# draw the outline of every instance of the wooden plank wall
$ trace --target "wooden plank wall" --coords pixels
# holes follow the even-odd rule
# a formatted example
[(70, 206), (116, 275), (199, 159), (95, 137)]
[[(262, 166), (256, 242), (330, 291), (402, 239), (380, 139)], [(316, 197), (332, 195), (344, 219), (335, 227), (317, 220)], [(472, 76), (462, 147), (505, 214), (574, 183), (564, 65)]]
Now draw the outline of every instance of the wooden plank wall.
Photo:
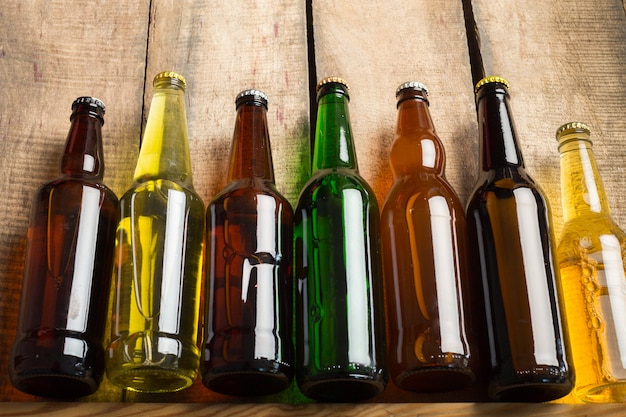
[[(235, 0), (228, 2), (212, 0), (171, 0), (91, 2), (84, 0), (4, 0), (0, 13), (0, 220), (0, 402), (41, 401), (12, 389), (6, 370), (9, 348), (15, 332), (30, 199), (38, 185), (54, 177), (69, 125), (70, 103), (79, 95), (96, 95), (107, 104), (104, 130), (106, 170), (105, 180), (119, 196), (130, 185), (142, 128), (151, 101), (151, 78), (161, 70), (176, 70), (188, 79), (187, 109), (195, 185), (206, 204), (224, 184), (235, 114), (234, 97), (242, 89), (255, 86), (269, 94), (269, 120), (278, 188), (294, 203), (308, 174), (312, 84), (328, 74), (344, 77), (352, 87), (350, 108), (361, 173), (373, 186), (381, 205), (392, 180), (387, 161), (395, 124), (395, 88), (407, 79), (425, 82), (430, 89), (431, 113), (447, 153), (447, 176), (463, 200), (469, 196), (477, 168), (478, 142), (473, 90), (461, 0), (406, 0), (337, 2), (329, 0)], [(511, 84), (512, 106), (528, 171), (543, 187), (551, 204), (557, 234), (561, 224), (558, 156), (553, 132), (563, 123), (577, 119), (591, 124), (596, 153), (616, 222), (626, 228), (625, 164), (626, 106), (626, 17), (621, 0), (569, 0), (553, 1), (473, 0), (487, 75), (503, 75)], [(210, 393), (199, 382), (182, 393), (156, 396), (125, 394), (105, 381), (100, 391), (84, 401), (110, 401), (235, 403), (243, 401)], [(417, 402), (434, 399), (417, 394), (406, 394), (392, 387), (373, 402)], [(306, 403), (294, 388), (276, 396), (244, 402)], [(582, 409), (588, 415), (605, 415), (625, 409), (591, 407)], [(442, 403), (440, 410), (458, 413), (481, 413), (470, 406), (449, 409)], [(413, 405), (393, 409), (395, 415), (420, 409)], [(547, 410), (520, 406), (519, 413), (543, 413)], [(551, 409), (558, 416), (574, 409)], [(443, 397), (442, 401), (468, 399)]]

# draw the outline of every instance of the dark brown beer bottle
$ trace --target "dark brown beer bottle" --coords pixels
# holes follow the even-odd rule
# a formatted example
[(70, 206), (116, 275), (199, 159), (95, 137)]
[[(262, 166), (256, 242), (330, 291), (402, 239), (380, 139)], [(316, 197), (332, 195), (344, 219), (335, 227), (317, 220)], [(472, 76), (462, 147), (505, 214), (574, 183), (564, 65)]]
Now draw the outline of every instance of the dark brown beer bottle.
[(493, 400), (539, 402), (553, 400), (565, 395), (572, 389), (573, 375), (567, 360), (557, 298), (554, 242), (547, 202), (539, 188), (525, 170), (509, 105), (508, 83), (500, 77), (488, 77), (476, 84), (476, 95), (480, 140), (480, 170), (478, 182), (467, 205), (467, 217), (470, 246), (476, 250), (472, 257), (475, 286), (481, 285), (484, 298), (486, 331), (484, 338), (488, 343), (484, 357), (490, 358), (490, 371), (489, 395)]
[(90, 97), (80, 97), (72, 103), (71, 125), (60, 165), (60, 177), (39, 187), (33, 199), (28, 236), (17, 335), (11, 351), (9, 370), (12, 383), (20, 390), (30, 394), (49, 397), (64, 396), (83, 396), (96, 392), (104, 371), (104, 356), (103, 341), (113, 260), (115, 232), (119, 216), (118, 198), (102, 182), (104, 171), (101, 130), (105, 108), (100, 100)]
[(445, 156), (443, 145), (436, 133), (430, 114), (426, 88), (422, 83), (408, 82), (401, 85), (396, 92), (398, 112), (395, 136), (391, 151), (390, 162), (394, 180), (382, 210), (381, 232), (387, 317), (389, 369), (395, 384), (401, 388), (413, 391), (445, 391), (465, 387), (474, 380), (474, 374), (470, 367), (470, 347), (468, 342), (464, 298), (468, 276), (465, 214), (460, 200), (444, 176)]
[(208, 207), (206, 217), (206, 274), (205, 299), (206, 305), (204, 358), (202, 376), (204, 385), (217, 392), (233, 395), (264, 395), (278, 392), (288, 387), (293, 377), (292, 313), (293, 287), (291, 276), (293, 245), (293, 211), (289, 203), (277, 190), (275, 184), (266, 114), (268, 104), (266, 95), (259, 90), (245, 90), (236, 97), (237, 115), (234, 132), (227, 186), (213, 200)]

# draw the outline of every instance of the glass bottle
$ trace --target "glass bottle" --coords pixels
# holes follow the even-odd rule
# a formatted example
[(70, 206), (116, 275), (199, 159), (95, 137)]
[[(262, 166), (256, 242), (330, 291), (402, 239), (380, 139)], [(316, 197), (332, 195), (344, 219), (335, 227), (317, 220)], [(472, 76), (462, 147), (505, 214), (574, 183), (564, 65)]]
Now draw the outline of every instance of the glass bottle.
[(181, 390), (192, 384), (199, 367), (199, 350), (197, 344), (204, 230), (204, 204), (193, 188), (184, 97), (186, 82), (182, 75), (172, 72), (163, 72), (156, 75), (153, 82), (154, 92), (132, 185), (120, 200), (121, 218), (118, 228), (113, 292), (114, 296), (110, 343), (107, 349), (106, 369), (108, 378), (115, 384), (133, 391), (146, 392), (169, 392)]
[(292, 340), (293, 284), (291, 276), (293, 245), (293, 211), (290, 204), (277, 190), (275, 185), (267, 118), (268, 99), (263, 92), (254, 89), (242, 91), (236, 98), (237, 117), (234, 131), (227, 185), (208, 205), (206, 219), (206, 249), (205, 267), (206, 275), (205, 298), (206, 303), (204, 360), (202, 374), (204, 385), (214, 391), (231, 395), (262, 395), (276, 393), (288, 387), (293, 377), (293, 347)]
[(625, 276), (626, 236), (611, 218), (609, 206), (593, 152), (589, 127), (583, 123), (573, 122), (561, 126), (556, 133), (560, 155), (562, 200), (564, 217), (564, 225), (557, 248), (565, 320), (568, 332), (573, 365), (576, 371), (576, 382), (573, 395), (579, 400), (585, 402), (626, 402), (626, 280)]
[(408, 82), (401, 85), (396, 92), (398, 114), (394, 141), (391, 149), (390, 162), (394, 180), (382, 210), (381, 232), (387, 320), (389, 372), (396, 385), (409, 391), (444, 391), (462, 388), (474, 381), (474, 373), (470, 367), (470, 347), (468, 342), (464, 296), (468, 284), (467, 239), (464, 209), (458, 197), (444, 176), (445, 152), (430, 116), (427, 87), (417, 82)]
[(103, 345), (115, 241), (115, 230), (119, 217), (118, 198), (102, 182), (104, 171), (101, 128), (104, 122), (105, 105), (94, 97), (79, 97), (72, 104), (71, 124), (60, 164), (58, 178), (41, 186), (34, 196), (29, 226), (17, 335), (10, 354), (9, 371), (13, 385), (21, 391), (38, 396), (53, 397), (86, 396), (96, 391), (104, 374), (104, 352)]
[(553, 239), (548, 205), (542, 193), (525, 169), (509, 105), (508, 83), (500, 77), (487, 77), (476, 84), (476, 94), (480, 140), (480, 159), (481, 169), (478, 180), (467, 206), (467, 215), (469, 242), (475, 253), (472, 257), (475, 285), (481, 285), (484, 298), (486, 332), (483, 337), (488, 343), (490, 378), (488, 393), (493, 400), (539, 402), (560, 398), (571, 390), (573, 378), (565, 348), (561, 320), (559, 314)]
[(317, 86), (318, 109), (316, 127), (312, 175), (301, 192), (295, 213), (296, 299), (296, 328), (297, 382), (303, 394), (316, 400), (327, 401), (356, 401), (373, 397), (384, 390), (386, 383), (385, 345), (379, 223), (379, 211), (373, 190), (359, 174), (352, 136), (348, 108), (348, 87), (344, 80), (333, 77), (323, 79)]

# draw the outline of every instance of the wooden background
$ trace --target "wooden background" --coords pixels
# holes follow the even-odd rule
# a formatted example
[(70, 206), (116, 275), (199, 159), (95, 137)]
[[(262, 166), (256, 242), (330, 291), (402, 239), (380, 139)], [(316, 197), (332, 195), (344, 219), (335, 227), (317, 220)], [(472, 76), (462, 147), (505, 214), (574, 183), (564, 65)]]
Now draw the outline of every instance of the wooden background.
[[(350, 110), (361, 173), (373, 185), (381, 206), (392, 180), (387, 161), (395, 124), (395, 87), (407, 80), (421, 81), (430, 88), (431, 115), (447, 151), (447, 176), (464, 202), (468, 198), (477, 172), (478, 138), (473, 90), (461, 0), (357, 0), (346, 2), (327, 0), (292, 1), (278, 0), (161, 0), (96, 2), (84, 0), (3, 0), (0, 10), (0, 346), (0, 402), (0, 415), (35, 415), (44, 411), (54, 415), (112, 414), (195, 415), (281, 415), (437, 415), (624, 415), (626, 405), (554, 405), (476, 404), (464, 396), (431, 397), (402, 392), (392, 386), (370, 405), (310, 405), (294, 388), (275, 396), (242, 400), (211, 393), (199, 383), (178, 394), (152, 396), (125, 393), (105, 381), (98, 392), (79, 403), (48, 403), (12, 389), (6, 369), (9, 349), (15, 333), (30, 200), (39, 185), (55, 176), (68, 129), (71, 101), (81, 95), (95, 95), (107, 104), (104, 127), (106, 182), (120, 196), (130, 184), (152, 92), (151, 81), (156, 72), (174, 69), (187, 77), (187, 110), (195, 187), (207, 204), (224, 184), (235, 114), (234, 98), (239, 91), (254, 86), (269, 95), (269, 125), (278, 187), (294, 205), (307, 174), (315, 81), (331, 74), (345, 78), (351, 86)], [(583, 121), (591, 125), (595, 151), (616, 222), (626, 228), (625, 157), (626, 141), (626, 14), (621, 0), (473, 0), (473, 5), (480, 34), (486, 74), (504, 76), (511, 84), (512, 108), (527, 168), (546, 193), (551, 205), (556, 234), (562, 224), (555, 130), (566, 121)]]

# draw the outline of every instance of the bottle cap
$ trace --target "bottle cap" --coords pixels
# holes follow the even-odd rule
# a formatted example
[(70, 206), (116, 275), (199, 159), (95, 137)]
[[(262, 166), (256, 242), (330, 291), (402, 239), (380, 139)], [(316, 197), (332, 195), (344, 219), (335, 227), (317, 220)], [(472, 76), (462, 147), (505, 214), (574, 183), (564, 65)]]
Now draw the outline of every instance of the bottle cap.
[(396, 95), (395, 93), (396, 99), (400, 94), (403, 90), (405, 90), (410, 89), (420, 91), (427, 97), (429, 93), (427, 87), (423, 84), (419, 82), (415, 81), (407, 81), (399, 86), (396, 91)]
[(321, 88), (325, 85), (333, 83), (337, 83), (343, 85), (347, 91), (351, 89), (345, 80), (339, 77), (333, 76), (330, 77), (326, 77), (319, 81), (319, 82), (316, 87), (316, 93), (318, 93)]
[(570, 122), (561, 126), (557, 129), (556, 133), (557, 141), (560, 136), (573, 133), (583, 133), (590, 134), (590, 129), (587, 124), (580, 122)]
[(100, 100), (94, 97), (88, 96), (83, 96), (76, 98), (72, 104), (71, 108), (73, 112), (80, 104), (87, 104), (92, 107), (100, 108), (104, 114), (105, 112), (105, 104)]
[(153, 86), (155, 86), (161, 82), (168, 82), (173, 85), (179, 86), (184, 90), (186, 87), (186, 82), (185, 78), (181, 74), (171, 71), (164, 71), (166, 72), (161, 72), (157, 74), (154, 78), (153, 82)]
[(490, 76), (482, 79), (476, 84), (475, 89), (475, 93), (483, 86), (487, 84), (494, 83), (498, 83), (503, 84), (506, 88), (510, 87), (508, 82), (503, 78), (498, 76)]
[(267, 110), (268, 106), (268, 99), (267, 95), (263, 92), (259, 90), (255, 89), (247, 89), (240, 92), (237, 96), (235, 102), (237, 109), (247, 97), (253, 97), (253, 102), (263, 105)]

